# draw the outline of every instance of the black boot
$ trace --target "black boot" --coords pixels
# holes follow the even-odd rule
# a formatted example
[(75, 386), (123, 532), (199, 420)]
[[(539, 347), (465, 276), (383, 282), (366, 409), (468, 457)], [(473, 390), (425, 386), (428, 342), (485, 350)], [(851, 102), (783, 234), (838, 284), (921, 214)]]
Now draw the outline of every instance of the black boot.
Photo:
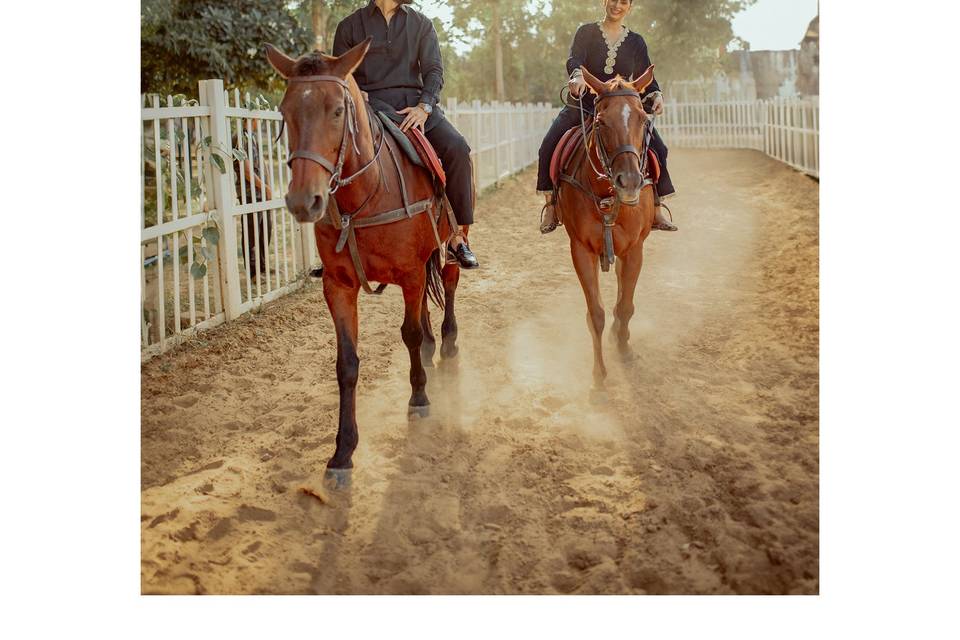
[(460, 244), (454, 249), (448, 249), (448, 260), (458, 263), (462, 269), (474, 269), (480, 266), (476, 257), (467, 244), (466, 240), (462, 240)]

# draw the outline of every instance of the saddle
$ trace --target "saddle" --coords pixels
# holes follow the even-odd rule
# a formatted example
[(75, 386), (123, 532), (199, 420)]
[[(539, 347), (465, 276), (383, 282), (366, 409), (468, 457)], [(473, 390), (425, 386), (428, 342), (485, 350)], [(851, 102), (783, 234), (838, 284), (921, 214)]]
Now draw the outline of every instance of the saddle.
[(428, 170), (435, 179), (444, 187), (446, 186), (446, 176), (440, 160), (434, 148), (422, 131), (413, 126), (404, 133), (388, 115), (381, 111), (376, 112), (379, 119), (383, 124), (384, 130), (388, 132), (412, 163)]
[[(583, 133), (581, 126), (576, 125), (564, 133), (560, 140), (551, 157), (549, 174), (555, 189), (559, 188), (561, 172), (566, 171), (570, 159), (578, 147), (582, 145)], [(655, 185), (659, 179), (660, 173), (659, 161), (653, 151), (647, 148), (648, 160), (646, 167), (646, 174)], [(589, 131), (592, 122), (588, 120), (585, 125)], [(594, 195), (604, 196), (608, 193)]]

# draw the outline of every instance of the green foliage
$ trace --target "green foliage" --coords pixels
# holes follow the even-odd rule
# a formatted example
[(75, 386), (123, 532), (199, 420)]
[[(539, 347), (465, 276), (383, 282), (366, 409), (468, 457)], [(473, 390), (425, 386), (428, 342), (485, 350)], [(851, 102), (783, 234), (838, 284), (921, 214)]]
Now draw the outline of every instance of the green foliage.
[(303, 52), (312, 48), (313, 37), (309, 30), (303, 27), (285, 4), (271, 0), (143, 0), (141, 6), (141, 92), (196, 94), (198, 80), (209, 78), (222, 78), (227, 85), (266, 89), (278, 87), (280, 81), (267, 62), (262, 49), (263, 43), (270, 42), (287, 51)]
[[(462, 99), (492, 99), (495, 95), (495, 57), (492, 20), (495, 6), (500, 19), (500, 35), (503, 52), (503, 71), (507, 100), (556, 102), (559, 89), (566, 81), (565, 63), (574, 34), (581, 24), (603, 19), (602, 1), (564, 0), (465, 0), (454, 5), (452, 28), (449, 33), (440, 32), (442, 45), (459, 40), (475, 45), (462, 56), (448, 55), (448, 48), (443, 49), (446, 79), (444, 93)], [(723, 53), (731, 43), (737, 44), (731, 25), (732, 17), (756, 0), (637, 0), (626, 24), (645, 38), (660, 81), (695, 78), (721, 69), (726, 57)]]

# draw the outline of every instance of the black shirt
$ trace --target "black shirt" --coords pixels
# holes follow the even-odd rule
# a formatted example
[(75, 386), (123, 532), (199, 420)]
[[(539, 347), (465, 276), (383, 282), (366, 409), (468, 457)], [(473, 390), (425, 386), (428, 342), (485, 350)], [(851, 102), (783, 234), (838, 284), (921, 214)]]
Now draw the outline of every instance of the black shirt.
[(339, 56), (369, 36), (374, 36), (371, 46), (363, 61), (353, 74), (361, 89), (368, 93), (372, 103), (384, 102), (394, 109), (400, 109), (423, 102), (436, 106), (443, 83), (443, 70), (438, 37), (433, 24), (427, 17), (406, 5), (400, 5), (388, 24), (379, 8), (373, 0), (366, 6), (357, 10), (338, 24), (334, 40), (333, 55)]
[[(637, 79), (651, 64), (645, 42), (639, 34), (629, 31), (618, 50), (612, 73), (607, 73), (604, 69), (608, 53), (608, 48), (600, 26), (596, 23), (587, 23), (579, 27), (575, 35), (566, 67), (568, 75), (582, 65), (593, 75), (603, 81), (607, 81), (618, 75), (626, 79)], [(655, 78), (643, 93), (643, 98), (653, 91), (661, 91)], [(593, 95), (584, 95), (583, 101), (592, 105)]]

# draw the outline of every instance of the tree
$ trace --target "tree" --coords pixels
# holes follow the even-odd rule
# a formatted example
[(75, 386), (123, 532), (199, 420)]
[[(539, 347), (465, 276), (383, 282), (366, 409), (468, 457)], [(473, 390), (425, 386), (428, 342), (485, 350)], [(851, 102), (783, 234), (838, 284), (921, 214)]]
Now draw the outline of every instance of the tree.
[(265, 59), (262, 44), (270, 42), (288, 51), (301, 52), (312, 48), (314, 37), (285, 5), (271, 0), (143, 0), (141, 7), (141, 92), (195, 94), (198, 80), (206, 78), (223, 78), (228, 85), (266, 90), (279, 88), (279, 80)]
[[(489, 51), (492, 58), (491, 75), (493, 80), (492, 95), (498, 100), (505, 100), (507, 96), (504, 64), (504, 45), (514, 45), (520, 34), (529, 29), (531, 13), (526, 0), (464, 0), (455, 4), (453, 8), (453, 24), (467, 39), (475, 42), (475, 49), (481, 52)], [(486, 86), (488, 77), (476, 78)]]

